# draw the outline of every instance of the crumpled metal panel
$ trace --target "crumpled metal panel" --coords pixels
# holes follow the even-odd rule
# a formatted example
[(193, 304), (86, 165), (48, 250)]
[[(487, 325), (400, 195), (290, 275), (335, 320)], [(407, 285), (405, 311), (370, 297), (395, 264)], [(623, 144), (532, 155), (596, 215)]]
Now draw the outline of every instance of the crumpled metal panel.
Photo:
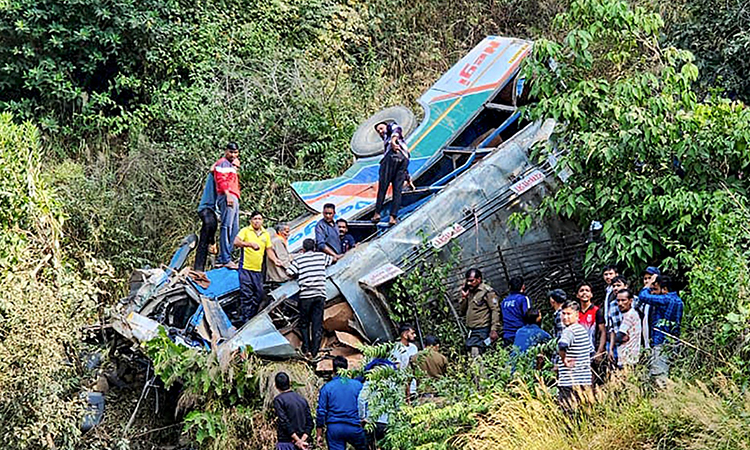
[(262, 356), (278, 358), (290, 358), (296, 356), (296, 351), (290, 343), (276, 328), (266, 312), (261, 312), (254, 317), (239, 329), (233, 337), (222, 344), (217, 349), (220, 360), (225, 360), (235, 351), (239, 349), (248, 347), (252, 348), (254, 353)]

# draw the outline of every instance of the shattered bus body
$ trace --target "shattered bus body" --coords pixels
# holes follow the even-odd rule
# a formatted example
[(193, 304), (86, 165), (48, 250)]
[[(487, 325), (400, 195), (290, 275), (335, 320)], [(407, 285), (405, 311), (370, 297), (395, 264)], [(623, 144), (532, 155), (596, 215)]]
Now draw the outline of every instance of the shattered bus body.
[[(452, 242), (461, 248), (460, 258), (466, 260), (496, 248), (546, 240), (565, 231), (560, 221), (539, 224), (522, 236), (506, 226), (509, 215), (536, 206), (555, 186), (555, 155), (550, 152), (542, 164), (533, 163), (529, 156), (533, 146), (547, 143), (553, 131), (554, 121), (529, 123), (522, 121), (519, 109), (528, 93), (519, 66), (531, 50), (531, 42), (489, 36), (450, 70), (420, 100), (426, 114), (422, 124), (406, 138), (411, 152), (409, 170), (416, 189), (405, 192), (397, 226), (387, 227), (372, 223), (379, 156), (360, 158), (342, 176), (329, 180), (293, 184), (295, 193), (313, 214), (296, 220), (289, 241), (290, 251), (300, 248), (302, 239), (312, 237), (323, 203), (336, 203), (338, 216), (347, 219), (359, 244), (327, 270), (325, 326), (329, 336), (322, 347), (332, 347), (331, 354), (340, 354), (358, 363), (357, 344), (392, 340), (396, 331), (389, 317), (387, 300), (378, 288), (411, 269), (437, 250)], [(162, 325), (176, 342), (215, 351), (222, 362), (242, 348), (250, 348), (258, 355), (270, 358), (290, 358), (298, 356), (299, 340), (294, 331), (298, 314), (296, 307), (297, 283), (291, 280), (269, 293), (268, 304), (246, 324), (238, 323), (234, 314), (239, 289), (238, 272), (222, 268), (198, 274), (181, 268), (195, 240), (186, 237), (170, 264), (163, 269), (137, 270), (131, 279), (131, 290), (112, 324), (121, 335), (140, 342), (154, 337)], [(317, 369), (327, 369), (325, 359)]]

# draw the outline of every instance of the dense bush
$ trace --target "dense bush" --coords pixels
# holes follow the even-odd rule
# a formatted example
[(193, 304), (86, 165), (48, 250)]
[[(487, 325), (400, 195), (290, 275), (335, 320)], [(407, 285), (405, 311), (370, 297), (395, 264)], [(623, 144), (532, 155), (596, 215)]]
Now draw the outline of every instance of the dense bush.
[(2, 179), (2, 191), (13, 195), (2, 195), (4, 217), (0, 222), (0, 280), (4, 290), (0, 300), (0, 445), (7, 449), (73, 448), (78, 440), (83, 403), (79, 399), (84, 374), (79, 353), (82, 326), (92, 320), (101, 293), (100, 284), (112, 276), (107, 264), (91, 258), (81, 267), (72, 268), (60, 243), (63, 215), (51, 189), (40, 176), (40, 162), (44, 158), (39, 146), (39, 133), (31, 123), (16, 125), (9, 114), (1, 114), (0, 119), (0, 160), (10, 171)]
[[(737, 209), (733, 196), (743, 197), (749, 188), (745, 174), (750, 160), (750, 111), (741, 104), (713, 98), (700, 104), (690, 86), (699, 76), (690, 53), (672, 48), (661, 48), (658, 41), (659, 31), (663, 23), (659, 16), (640, 8), (630, 9), (626, 2), (603, 2), (596, 0), (573, 1), (569, 12), (559, 15), (556, 24), (564, 40), (539, 40), (527, 72), (534, 78), (533, 91), (540, 98), (532, 113), (534, 117), (552, 116), (567, 126), (559, 133), (558, 142), (568, 153), (561, 164), (575, 175), (545, 206), (554, 212), (578, 219), (583, 227), (593, 220), (602, 221), (605, 246), (597, 251), (604, 261), (623, 261), (632, 269), (641, 270), (646, 264), (664, 260), (667, 267), (678, 267), (674, 257), (685, 251), (701, 250), (711, 243), (708, 237), (710, 223)], [(547, 65), (551, 58), (557, 62), (554, 69)]]
[(750, 61), (747, 56), (750, 46), (750, 11), (743, 0), (726, 0), (722, 1), (704, 0), (686, 0), (679, 2), (659, 2), (668, 20), (666, 31), (668, 40), (678, 47), (689, 50), (696, 55), (696, 64), (700, 70), (701, 75), (698, 86), (700, 93), (705, 94), (711, 90), (718, 90), (721, 95), (742, 100), (746, 103), (750, 102)]

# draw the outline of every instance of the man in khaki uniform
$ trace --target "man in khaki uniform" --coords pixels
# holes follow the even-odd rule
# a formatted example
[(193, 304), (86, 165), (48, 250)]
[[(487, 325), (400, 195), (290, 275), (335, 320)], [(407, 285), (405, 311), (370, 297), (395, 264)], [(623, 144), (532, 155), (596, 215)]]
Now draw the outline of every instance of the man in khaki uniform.
[(417, 364), (430, 378), (439, 378), (445, 375), (447, 371), (448, 360), (445, 356), (441, 354), (439, 350), (440, 346), (438, 339), (435, 336), (429, 335), (424, 338), (424, 350), (415, 356)]
[(484, 351), (489, 343), (498, 340), (500, 324), (500, 314), (499, 303), (497, 295), (491, 287), (482, 282), (482, 275), (479, 269), (473, 268), (466, 271), (466, 281), (461, 293), (460, 309), (462, 314), (466, 314), (466, 325), (469, 330), (469, 334), (466, 345), (470, 350), (472, 357), (477, 357)]

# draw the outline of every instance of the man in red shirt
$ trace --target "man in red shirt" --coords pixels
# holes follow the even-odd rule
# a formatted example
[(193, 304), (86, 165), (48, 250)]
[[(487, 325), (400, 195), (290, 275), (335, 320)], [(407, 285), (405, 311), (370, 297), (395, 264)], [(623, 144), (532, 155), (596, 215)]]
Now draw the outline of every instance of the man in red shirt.
[(220, 250), (215, 267), (225, 267), (231, 269), (237, 269), (237, 264), (230, 260), (233, 247), (233, 243), (239, 231), (239, 204), (240, 192), (238, 171), (239, 163), (239, 151), (237, 143), (229, 142), (225, 149), (225, 155), (212, 166), (216, 188), (217, 202), (220, 212), (221, 227), (220, 232)]
[(598, 307), (594, 305), (592, 301), (593, 297), (593, 291), (592, 287), (589, 283), (584, 281), (578, 284), (576, 291), (576, 296), (580, 305), (580, 309), (578, 321), (586, 330), (590, 336), (593, 348), (596, 348), (595, 336), (596, 330), (596, 318)]

